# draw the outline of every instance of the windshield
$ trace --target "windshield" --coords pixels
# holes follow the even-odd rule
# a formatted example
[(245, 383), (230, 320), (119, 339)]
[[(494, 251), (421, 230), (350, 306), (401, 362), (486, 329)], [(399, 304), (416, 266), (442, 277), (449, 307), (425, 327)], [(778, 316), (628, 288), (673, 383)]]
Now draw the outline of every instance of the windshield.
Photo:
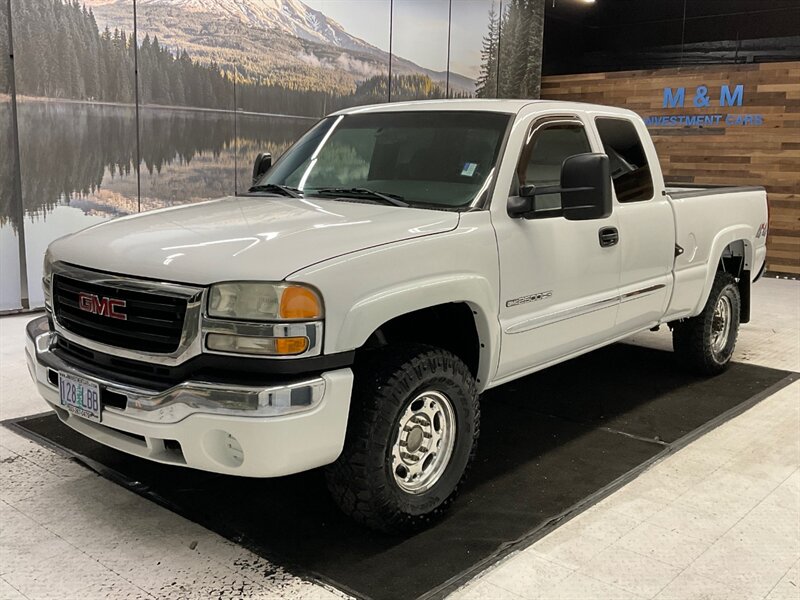
[(325, 118), (308, 132), (257, 182), (256, 186), (282, 186), (302, 192), (305, 197), (320, 196), (361, 201), (387, 200), (384, 196), (391, 196), (400, 205), (416, 205), (437, 208), (456, 208), (468, 206), (487, 189), (511, 115), (481, 111), (431, 111), (359, 114)]

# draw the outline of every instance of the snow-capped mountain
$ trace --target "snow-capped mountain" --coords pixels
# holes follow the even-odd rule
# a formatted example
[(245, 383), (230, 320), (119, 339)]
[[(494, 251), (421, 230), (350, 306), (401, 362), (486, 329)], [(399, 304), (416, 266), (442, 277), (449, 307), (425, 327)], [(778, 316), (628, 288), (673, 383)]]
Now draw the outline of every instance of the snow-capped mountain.
[(149, 6), (167, 6), (191, 12), (211, 13), (235, 19), (252, 27), (262, 29), (275, 29), (309, 41), (325, 43), (352, 50), (381, 52), (379, 49), (348, 33), (339, 23), (320, 12), (309, 7), (299, 0), (138, 0), (138, 6), (145, 8)]
[[(310, 87), (321, 90), (341, 90), (375, 75), (385, 73), (389, 58), (389, 53), (349, 33), (335, 20), (297, 0), (137, 0), (139, 35), (157, 36), (161, 44), (173, 49), (187, 49), (192, 57), (204, 61), (214, 60), (225, 67), (235, 63), (246, 66), (250, 74), (272, 78), (279, 75), (295, 87)], [(130, 33), (133, 27), (131, 0), (79, 0), (93, 9), (100, 27), (121, 28)], [(392, 61), (393, 72), (397, 74), (425, 74), (441, 86), (447, 77), (447, 72), (428, 69), (394, 54)], [(450, 87), (458, 91), (474, 92), (474, 80), (455, 73), (449, 73)], [(309, 83), (312, 72), (316, 73), (313, 84)]]

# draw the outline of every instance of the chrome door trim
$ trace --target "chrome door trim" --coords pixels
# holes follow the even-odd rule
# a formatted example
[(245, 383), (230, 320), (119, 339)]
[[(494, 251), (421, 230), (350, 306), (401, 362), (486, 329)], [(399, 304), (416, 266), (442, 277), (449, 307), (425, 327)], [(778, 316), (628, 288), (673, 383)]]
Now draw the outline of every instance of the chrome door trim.
[(620, 296), (621, 303), (624, 303), (633, 300), (639, 299), (646, 296), (650, 295), (666, 287), (666, 284), (659, 284), (637, 290), (627, 293)]
[(539, 316), (517, 323), (506, 328), (504, 333), (511, 334), (522, 333), (534, 329), (590, 313), (619, 304), (619, 295), (596, 301), (544, 315)]
[(539, 316), (511, 325), (504, 330), (506, 334), (514, 334), (526, 332), (534, 329), (553, 324), (572, 318), (584, 315), (627, 302), (645, 297), (665, 288), (666, 284), (658, 284), (629, 292), (625, 294), (611, 297), (544, 315)]

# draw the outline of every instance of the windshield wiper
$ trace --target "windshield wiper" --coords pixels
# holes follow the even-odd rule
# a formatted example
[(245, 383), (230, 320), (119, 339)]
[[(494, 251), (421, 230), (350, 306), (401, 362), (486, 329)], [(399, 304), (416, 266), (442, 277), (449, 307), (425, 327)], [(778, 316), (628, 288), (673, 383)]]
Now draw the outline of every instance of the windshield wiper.
[(275, 193), (289, 197), (296, 198), (301, 198), (302, 196), (298, 189), (282, 185), (274, 184), (267, 184), (255, 185), (249, 188), (248, 192), (262, 192)]
[(402, 207), (408, 207), (411, 205), (404, 201), (403, 197), (395, 194), (389, 194), (364, 188), (321, 188), (308, 191), (314, 194), (322, 196), (351, 197), (352, 198), (363, 198), (367, 199), (380, 200), (392, 205)]

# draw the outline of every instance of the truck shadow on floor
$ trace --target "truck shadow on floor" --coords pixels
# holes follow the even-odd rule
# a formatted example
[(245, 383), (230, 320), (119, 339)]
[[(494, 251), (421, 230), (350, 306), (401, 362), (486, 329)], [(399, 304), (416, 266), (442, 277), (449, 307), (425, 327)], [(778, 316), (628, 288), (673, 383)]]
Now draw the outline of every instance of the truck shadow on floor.
[(296, 573), (324, 581), (359, 596), (371, 598), (415, 598), (435, 590), (444, 591), (510, 549), (513, 543), (654, 457), (686, 435), (785, 379), (787, 372), (737, 363), (722, 375), (704, 380), (681, 371), (670, 352), (617, 344), (487, 392), (482, 399), (482, 423), (479, 449), (469, 480), (447, 516), (427, 530), (408, 536), (385, 536), (363, 529), (340, 514), (328, 496), (321, 470), (273, 480), (258, 480), (216, 475), (155, 464), (108, 449), (78, 435), (50, 415), (19, 420), (12, 425), (27, 435), (44, 439), (93, 464), (104, 475)]

